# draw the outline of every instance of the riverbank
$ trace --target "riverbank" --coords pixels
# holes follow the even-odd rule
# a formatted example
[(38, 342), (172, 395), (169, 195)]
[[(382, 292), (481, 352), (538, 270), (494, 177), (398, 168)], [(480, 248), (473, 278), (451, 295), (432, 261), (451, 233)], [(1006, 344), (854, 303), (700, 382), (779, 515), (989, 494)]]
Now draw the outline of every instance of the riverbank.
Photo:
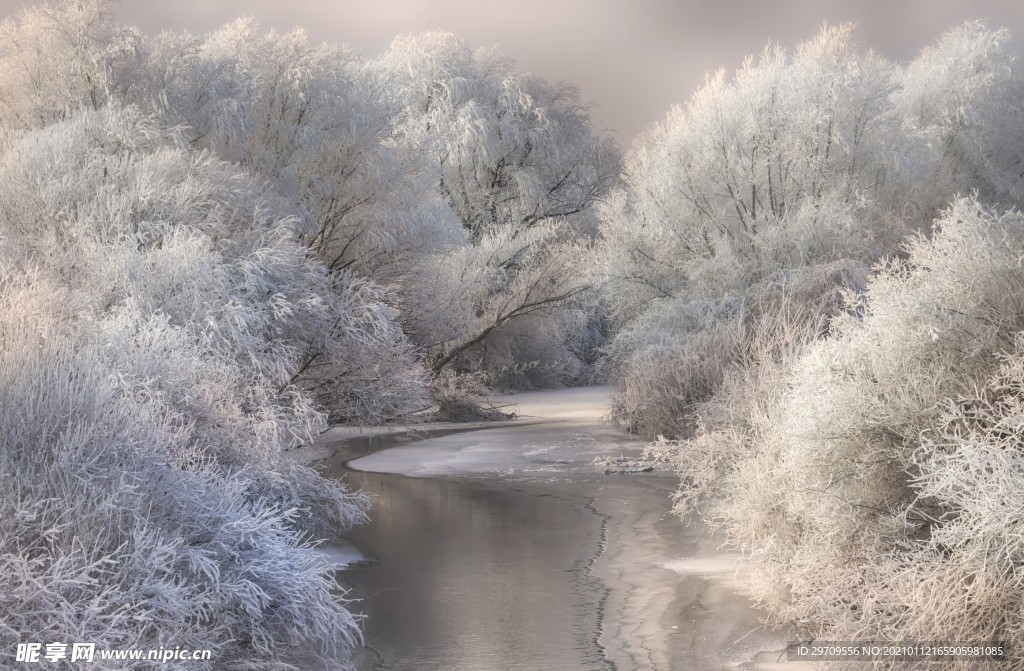
[[(645, 444), (600, 423), (609, 395), (605, 387), (518, 394), (501, 400), (516, 403), (517, 420), (472, 425), (419, 425), (414, 430), (434, 437), (410, 443), (401, 429), (333, 429), (312, 447), (310, 454), (326, 455), (362, 436), (363, 448), (343, 455), (352, 482), (376, 495), (374, 523), (354, 536), (360, 548), (382, 563), (347, 573), (366, 606), (368, 646), (361, 669), (492, 668), (542, 669), (544, 659), (560, 668), (751, 670), (809, 669), (784, 662), (785, 634), (762, 629), (760, 615), (740, 593), (735, 558), (718, 551), (719, 542), (701, 525), (686, 526), (668, 512), (676, 478), (667, 474), (607, 475), (592, 462), (595, 456), (638, 456)], [(539, 647), (525, 665), (513, 665), (518, 644)], [(480, 592), (488, 594), (488, 604), (478, 603)]]

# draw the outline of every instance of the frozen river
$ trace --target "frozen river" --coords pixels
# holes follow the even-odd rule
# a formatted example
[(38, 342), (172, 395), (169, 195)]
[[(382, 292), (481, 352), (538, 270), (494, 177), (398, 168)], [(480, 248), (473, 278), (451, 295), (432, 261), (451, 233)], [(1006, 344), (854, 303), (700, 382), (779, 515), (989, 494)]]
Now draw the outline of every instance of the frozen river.
[(722, 554), (702, 526), (686, 526), (668, 512), (676, 478), (656, 473), (609, 475), (591, 463), (596, 455), (638, 455), (644, 444), (599, 423), (607, 402), (607, 389), (593, 388), (517, 395), (519, 417), (545, 417), (545, 423), (484, 429), (415, 439), (404, 434), (343, 440), (330, 464), (331, 472), (373, 496), (372, 522), (349, 537), (368, 561), (341, 574), (357, 602), (352, 609), (365, 615), (366, 648), (357, 656), (360, 670), (431, 671), (702, 670), (791, 668), (779, 660), (785, 638), (759, 627), (758, 613), (733, 589), (734, 557)]

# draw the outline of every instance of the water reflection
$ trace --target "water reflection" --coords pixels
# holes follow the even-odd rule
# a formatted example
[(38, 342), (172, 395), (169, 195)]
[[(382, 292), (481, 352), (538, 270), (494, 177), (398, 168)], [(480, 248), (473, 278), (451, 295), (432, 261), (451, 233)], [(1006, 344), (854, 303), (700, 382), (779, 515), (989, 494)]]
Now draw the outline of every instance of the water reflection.
[(601, 588), (585, 569), (596, 553), (601, 520), (586, 509), (587, 500), (568, 493), (555, 494), (523, 483), (513, 485), (465, 480), (427, 479), (354, 472), (346, 476), (349, 482), (374, 496), (373, 523), (351, 535), (356, 544), (381, 560), (377, 564), (350, 571), (345, 575), (362, 602), (354, 609), (367, 615), (365, 630), (369, 651), (360, 668), (416, 670), (545, 669), (600, 669), (603, 663), (595, 640)]
[[(751, 634), (758, 626), (758, 614), (720, 581), (701, 574), (709, 559), (720, 560), (712, 541), (699, 526), (687, 528), (669, 515), (670, 495), (678, 481), (666, 474), (612, 476), (579, 470), (513, 480), (486, 476), (413, 478), (377, 473), (347, 472), (342, 464), (372, 451), (411, 442), (406, 436), (346, 441), (329, 471), (373, 496), (372, 522), (350, 536), (372, 563), (340, 574), (360, 602), (353, 609), (367, 616), (364, 628), (367, 646), (355, 660), (360, 671), (595, 671), (619, 669), (710, 671), (725, 668), (770, 668), (754, 657), (778, 644), (772, 636)], [(565, 426), (565, 441), (579, 438), (571, 426)], [(681, 557), (695, 561), (691, 572)]]

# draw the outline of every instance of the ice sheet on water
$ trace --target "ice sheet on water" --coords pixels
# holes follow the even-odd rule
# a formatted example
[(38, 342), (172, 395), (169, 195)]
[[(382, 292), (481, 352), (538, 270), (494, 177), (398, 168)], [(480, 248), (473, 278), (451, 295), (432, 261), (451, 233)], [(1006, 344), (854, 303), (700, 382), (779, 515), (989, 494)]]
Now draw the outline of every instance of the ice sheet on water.
[(508, 395), (500, 400), (504, 403), (515, 403), (519, 417), (540, 417), (550, 421), (530, 426), (504, 426), (430, 438), (407, 445), (386, 449), (350, 462), (351, 467), (359, 470), (416, 476), (492, 474), (514, 475), (523, 473), (596, 472), (593, 461), (596, 456), (610, 452), (641, 451), (644, 443), (601, 423), (610, 401), (608, 387), (589, 387)]

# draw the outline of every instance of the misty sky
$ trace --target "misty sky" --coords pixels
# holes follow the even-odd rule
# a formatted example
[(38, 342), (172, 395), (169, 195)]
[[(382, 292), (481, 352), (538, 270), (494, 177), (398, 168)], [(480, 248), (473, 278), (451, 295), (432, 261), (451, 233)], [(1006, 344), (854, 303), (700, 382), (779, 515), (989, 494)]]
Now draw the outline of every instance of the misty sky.
[[(397, 35), (440, 29), (456, 33), (472, 47), (498, 44), (526, 70), (554, 80), (570, 80), (580, 87), (585, 98), (595, 103), (594, 115), (600, 127), (612, 130), (625, 147), (639, 131), (665, 116), (671, 104), (684, 102), (703, 81), (704, 73), (723, 67), (733, 71), (747, 54), (757, 53), (771, 40), (790, 47), (815, 35), (824, 21), (857, 23), (856, 40), (890, 58), (905, 61), (947, 29), (970, 18), (987, 19), (992, 26), (1005, 26), (1013, 31), (1015, 51), (1024, 53), (1024, 3), (1019, 0), (868, 0), (855, 2), (838, 0), (717, 0), (518, 0), (502, 2), (473, 0), (121, 0), (116, 11), (121, 20), (150, 34), (165, 29), (205, 32), (244, 14), (254, 17), (263, 28), (284, 30), (303, 25), (314, 39), (345, 43), (368, 57), (377, 54)], [(21, 0), (0, 0), (0, 13), (11, 17), (25, 3)]]

